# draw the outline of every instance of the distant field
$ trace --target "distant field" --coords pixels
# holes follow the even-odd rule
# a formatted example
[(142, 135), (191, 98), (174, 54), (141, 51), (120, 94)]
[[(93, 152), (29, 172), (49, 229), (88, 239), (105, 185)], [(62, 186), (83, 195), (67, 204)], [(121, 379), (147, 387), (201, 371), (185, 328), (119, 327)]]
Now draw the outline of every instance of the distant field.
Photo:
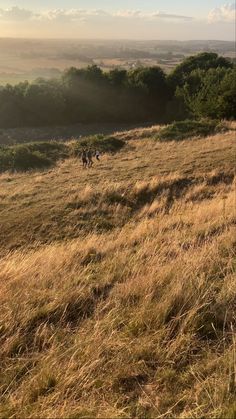
[(104, 59), (94, 60), (94, 63), (101, 67), (104, 70), (110, 70), (116, 67), (122, 68), (128, 70), (131, 68), (134, 68), (140, 65), (141, 66), (159, 66), (168, 73), (179, 64), (181, 63), (181, 59), (177, 60), (175, 58), (171, 59), (165, 59), (165, 60), (151, 58), (145, 58), (137, 60), (138, 59), (117, 59), (119, 58), (113, 59), (108, 59)]
[(6, 39), (0, 38), (0, 84), (12, 83), (13, 84), (27, 80), (33, 80), (39, 77), (58, 77), (61, 72), (72, 66), (82, 68), (94, 63), (98, 64), (104, 70), (108, 70), (117, 67), (128, 69), (142, 65), (146, 66), (155, 65), (160, 65), (167, 73), (187, 56), (196, 54), (203, 51), (212, 51), (231, 58), (235, 58), (235, 48), (233, 42), (208, 41), (194, 41), (190, 42), (164, 41), (87, 41), (65, 40), (42, 40)]

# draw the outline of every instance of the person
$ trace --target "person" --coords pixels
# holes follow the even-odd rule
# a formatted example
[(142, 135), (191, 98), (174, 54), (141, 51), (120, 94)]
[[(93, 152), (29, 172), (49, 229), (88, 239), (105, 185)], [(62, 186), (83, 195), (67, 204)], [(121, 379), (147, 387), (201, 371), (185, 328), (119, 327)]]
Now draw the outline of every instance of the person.
[(95, 155), (97, 161), (100, 161), (100, 154), (98, 150), (96, 150)]
[(91, 149), (89, 149), (87, 153), (87, 155), (88, 167), (92, 167), (93, 166), (92, 153)]
[(82, 154), (82, 160), (83, 168), (86, 168), (88, 164), (87, 155), (86, 151), (87, 150), (83, 149)]

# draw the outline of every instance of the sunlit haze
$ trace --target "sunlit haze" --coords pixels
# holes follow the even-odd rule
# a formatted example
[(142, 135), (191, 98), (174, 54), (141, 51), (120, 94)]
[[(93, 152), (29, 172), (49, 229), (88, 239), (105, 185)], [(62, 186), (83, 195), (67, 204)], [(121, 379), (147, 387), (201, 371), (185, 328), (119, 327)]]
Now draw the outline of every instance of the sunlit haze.
[(120, 0), (116, 2), (112, 0), (83, 0), (79, 1), (73, 0), (36, 0), (32, 1), (28, 0), (15, 1), (7, 0), (0, 0), (0, 37), (64, 38), (116, 39), (175, 39), (179, 40), (204, 39), (233, 40), (235, 32), (235, 3), (224, 4), (221, 0), (190, 0), (186, 3), (186, 0)]

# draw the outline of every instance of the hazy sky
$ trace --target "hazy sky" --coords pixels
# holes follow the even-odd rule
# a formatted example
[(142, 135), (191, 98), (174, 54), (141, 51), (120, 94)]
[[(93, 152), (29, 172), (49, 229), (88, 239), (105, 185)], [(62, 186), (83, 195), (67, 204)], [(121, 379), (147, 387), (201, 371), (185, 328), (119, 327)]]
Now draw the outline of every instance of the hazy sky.
[(212, 39), (233, 40), (235, 35), (235, 3), (222, 3), (223, 0), (96, 0), (0, 0), (0, 36), (17, 37), (83, 38), (136, 39), (176, 39), (180, 40), (193, 39)]

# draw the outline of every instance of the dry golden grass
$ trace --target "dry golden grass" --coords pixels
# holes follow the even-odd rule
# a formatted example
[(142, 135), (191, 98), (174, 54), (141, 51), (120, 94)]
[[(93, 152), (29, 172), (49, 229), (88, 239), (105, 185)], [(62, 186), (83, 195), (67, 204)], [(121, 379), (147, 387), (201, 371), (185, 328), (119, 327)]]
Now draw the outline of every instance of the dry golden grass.
[(100, 165), (89, 171), (83, 171), (76, 160), (65, 161), (51, 171), (1, 176), (1, 247), (0, 276), (1, 280), (0, 351), (1, 360), (0, 383), (1, 401), (0, 416), (6, 418), (54, 418), (115, 417), (162, 418), (235, 417), (236, 369), (235, 361), (236, 257), (235, 227), (236, 223), (234, 165), (234, 134), (230, 132), (221, 136), (178, 143), (159, 144), (145, 139), (130, 141), (122, 152), (115, 156), (104, 156)]

